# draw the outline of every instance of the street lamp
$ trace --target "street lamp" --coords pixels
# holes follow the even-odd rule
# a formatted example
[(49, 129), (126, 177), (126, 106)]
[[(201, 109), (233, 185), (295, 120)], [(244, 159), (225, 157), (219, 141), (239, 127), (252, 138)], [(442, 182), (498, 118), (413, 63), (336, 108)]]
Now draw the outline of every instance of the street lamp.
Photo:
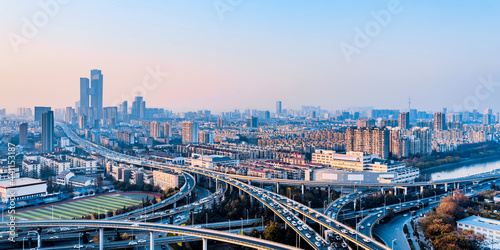
[(239, 218), (241, 219), (241, 230), (243, 233), (243, 223), (244, 219), (243, 218)]
[(394, 249), (394, 243), (396, 240), (397, 239), (393, 239), (392, 241), (392, 245), (391, 243), (392, 247), (390, 248)]
[(51, 205), (52, 209), (52, 220), (54, 220), (53, 207), (53, 205)]
[(206, 229), (208, 226), (208, 215), (206, 212)]
[(22, 242), (23, 245), (23, 250), (24, 250), (24, 241), (26, 237), (23, 237), (23, 241), (22, 239), (23, 243)]
[(399, 197), (398, 199), (400, 202), (399, 210), (403, 210), (402, 209), (401, 199)]
[(433, 191), (435, 195), (434, 201), (437, 201), (437, 196), (436, 198), (437, 194), (436, 191)]

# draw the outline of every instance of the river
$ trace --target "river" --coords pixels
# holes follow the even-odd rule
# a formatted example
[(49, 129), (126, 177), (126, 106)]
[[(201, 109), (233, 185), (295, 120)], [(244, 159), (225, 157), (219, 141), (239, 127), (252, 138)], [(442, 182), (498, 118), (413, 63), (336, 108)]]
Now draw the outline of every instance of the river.
[(420, 174), (426, 177), (430, 177), (430, 179), (434, 181), (446, 179), (450, 179), (464, 177), (471, 175), (493, 171), (496, 169), (500, 169), (500, 159), (496, 158), (497, 159), (492, 159), (484, 160), (478, 159), (473, 162), (460, 163), (447, 165), (441, 167), (433, 168), (427, 171), (423, 170)]

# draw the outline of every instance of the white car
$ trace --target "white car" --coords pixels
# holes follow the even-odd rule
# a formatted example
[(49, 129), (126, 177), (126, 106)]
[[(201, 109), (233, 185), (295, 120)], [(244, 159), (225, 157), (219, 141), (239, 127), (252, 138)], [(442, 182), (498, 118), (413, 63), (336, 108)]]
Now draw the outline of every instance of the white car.
[(146, 243), (146, 240), (144, 239), (140, 239), (139, 238), (138, 243)]
[(81, 245), (77, 244), (79, 245), (74, 245), (74, 249), (79, 249), (83, 247), (83, 245)]
[(131, 241), (127, 244), (130, 245), (137, 245), (138, 243), (134, 241)]
[(304, 235), (308, 238), (311, 238), (311, 235), (307, 233)]
[(366, 243), (370, 243), (372, 241), (370, 240), (365, 238), (362, 240)]

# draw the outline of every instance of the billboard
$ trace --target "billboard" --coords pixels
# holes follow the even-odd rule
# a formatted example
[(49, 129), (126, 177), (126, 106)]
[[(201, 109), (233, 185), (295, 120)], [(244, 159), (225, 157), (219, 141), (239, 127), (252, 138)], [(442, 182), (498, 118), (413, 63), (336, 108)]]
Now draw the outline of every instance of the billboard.
[(337, 180), (338, 178), (338, 174), (327, 173), (323, 173), (322, 175), (322, 179), (327, 180)]
[(364, 175), (360, 174), (349, 174), (348, 176), (348, 180), (351, 181), (363, 181), (364, 179)]

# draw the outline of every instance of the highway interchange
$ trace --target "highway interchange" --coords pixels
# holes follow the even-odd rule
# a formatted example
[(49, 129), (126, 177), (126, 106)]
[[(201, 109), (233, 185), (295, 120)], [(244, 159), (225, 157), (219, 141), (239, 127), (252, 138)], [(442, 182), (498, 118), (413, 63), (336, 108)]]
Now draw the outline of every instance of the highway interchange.
[[(206, 239), (221, 241), (261, 249), (292, 249), (292, 247), (251, 237), (207, 229), (202, 227), (179, 226), (157, 223), (146, 223), (140, 221), (157, 219), (160, 217), (192, 210), (221, 198), (228, 185), (235, 187), (249, 194), (252, 198), (273, 211), (281, 220), (289, 226), (314, 249), (339, 249), (346, 248), (345, 244), (337, 244), (326, 239), (311, 228), (306, 222), (313, 221), (325, 229), (332, 231), (344, 240), (365, 249), (390, 249), (390, 247), (372, 239), (372, 228), (386, 213), (389, 208), (399, 212), (413, 208), (419, 205), (419, 201), (409, 201), (404, 203), (369, 209), (354, 229), (338, 221), (339, 215), (344, 206), (359, 198), (378, 191), (373, 189), (360, 190), (341, 197), (331, 203), (323, 213), (270, 191), (250, 185), (241, 181), (291, 185), (332, 185), (332, 183), (321, 183), (287, 180), (278, 180), (229, 175), (200, 168), (181, 165), (174, 165), (150, 161), (118, 153), (105, 148), (78, 137), (74, 132), (63, 124), (58, 123), (69, 138), (87, 152), (100, 154), (111, 160), (156, 168), (172, 169), (183, 173), (187, 181), (178, 193), (168, 199), (147, 208), (149, 215), (140, 210), (102, 220), (84, 221), (80, 220), (66, 221), (57, 220), (53, 221), (32, 221), (18, 222), (19, 226), (28, 225), (32, 227), (61, 227), (70, 226), (99, 228), (102, 236), (102, 228), (111, 228), (134, 229), (155, 232), (165, 232), (176, 233), (189, 236), (190, 240), (196, 237), (203, 239), (203, 246), (206, 247)], [(174, 204), (191, 193), (196, 183), (194, 174), (217, 180), (225, 185), (217, 185), (217, 191), (203, 200), (165, 211), (160, 211), (169, 205)], [(402, 187), (432, 185), (487, 180), (500, 177), (497, 172), (486, 177), (479, 176), (429, 183), (410, 183), (397, 186)], [(421, 199), (420, 203), (425, 202), (436, 197)], [(392, 185), (375, 185), (370, 186), (389, 187)], [(151, 246), (155, 246), (152, 235), (151, 240)], [(346, 183), (345, 186), (353, 186), (353, 183)], [(357, 184), (358, 188), (368, 186)], [(352, 212), (352, 216), (360, 216)], [(147, 245), (147, 240), (141, 244)], [(344, 217), (350, 216), (347, 212)], [(5, 227), (4, 223), (0, 227)], [(334, 185), (343, 185), (338, 183)]]

